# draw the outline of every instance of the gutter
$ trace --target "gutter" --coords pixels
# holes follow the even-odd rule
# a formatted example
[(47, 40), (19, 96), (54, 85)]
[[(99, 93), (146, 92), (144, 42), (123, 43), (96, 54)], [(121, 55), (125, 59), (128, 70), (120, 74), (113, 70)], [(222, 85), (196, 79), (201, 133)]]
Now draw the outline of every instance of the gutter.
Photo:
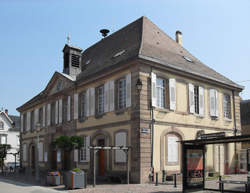
[[(151, 116), (151, 169), (152, 169), (151, 171), (154, 176), (154, 167), (153, 163), (154, 151), (154, 125), (155, 121), (154, 116), (154, 109), (152, 105), (152, 83), (151, 84), (151, 100), (150, 104)], [(151, 75), (152, 73), (152, 66), (151, 68)], [(151, 82), (152, 82), (152, 78), (151, 77)], [(152, 180), (153, 182), (154, 177)]]

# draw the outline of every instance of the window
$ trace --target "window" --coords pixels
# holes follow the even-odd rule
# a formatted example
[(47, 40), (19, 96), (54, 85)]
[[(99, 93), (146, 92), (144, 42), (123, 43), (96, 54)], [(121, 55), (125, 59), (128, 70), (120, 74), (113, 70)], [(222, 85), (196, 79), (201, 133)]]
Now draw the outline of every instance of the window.
[(210, 115), (212, 119), (217, 119), (219, 115), (218, 106), (218, 91), (214, 89), (210, 89)]
[(7, 144), (7, 135), (0, 135), (0, 144)]
[(81, 94), (80, 92), (79, 99), (79, 117), (80, 119), (86, 117), (86, 109), (87, 111), (86, 106), (87, 108), (86, 103), (86, 92), (82, 92)]
[(0, 128), (1, 130), (4, 129), (4, 124), (1, 120), (0, 122)]
[(90, 136), (83, 136), (83, 146), (80, 150), (80, 156), (79, 154), (80, 162), (89, 162), (90, 157), (90, 153), (88, 152), (90, 152), (88, 147), (90, 144)]
[(34, 111), (32, 111), (31, 114), (30, 124), (31, 126), (31, 131), (32, 133), (35, 129), (35, 124), (34, 115)]
[(98, 87), (97, 90), (97, 113), (99, 114), (103, 114), (104, 112), (104, 86), (100, 86), (102, 87)]
[(126, 79), (124, 78), (119, 80), (118, 81), (118, 109), (121, 109), (126, 108)]
[(166, 106), (166, 81), (164, 79), (158, 78), (156, 80), (156, 88), (157, 104), (156, 103), (157, 107), (161, 108), (165, 108)]
[(231, 102), (230, 95), (224, 94), (224, 118), (231, 119)]
[(198, 114), (199, 114), (199, 87), (198, 86), (194, 86), (194, 100), (195, 104), (194, 102), (195, 106), (195, 113)]

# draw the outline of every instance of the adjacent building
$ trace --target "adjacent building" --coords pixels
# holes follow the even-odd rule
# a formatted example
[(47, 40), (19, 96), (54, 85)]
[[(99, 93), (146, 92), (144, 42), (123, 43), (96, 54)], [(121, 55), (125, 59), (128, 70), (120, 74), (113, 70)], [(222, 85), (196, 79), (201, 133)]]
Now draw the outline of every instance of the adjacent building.
[[(22, 166), (35, 169), (35, 157), (37, 138), (39, 134), (39, 165), (43, 170), (58, 169), (69, 169), (73, 167), (79, 167), (88, 171), (91, 178), (93, 165), (93, 154), (87, 147), (91, 145), (106, 146), (131, 146), (132, 148), (129, 154), (129, 164), (131, 181), (137, 183), (144, 183), (149, 181), (149, 175), (153, 172), (160, 172), (165, 169), (168, 174), (181, 171), (181, 147), (178, 141), (198, 138), (201, 133), (225, 132), (227, 136), (239, 134), (241, 130), (240, 117), (240, 100), (239, 93), (244, 88), (205, 65), (186, 50), (182, 45), (182, 35), (180, 31), (176, 31), (176, 40), (173, 40), (147, 18), (142, 17), (137, 20), (103, 39), (85, 50), (71, 45), (66, 44), (63, 50), (64, 63), (62, 72), (55, 72), (45, 89), (40, 93), (17, 109), (21, 115), (22, 129), (21, 134), (22, 156)], [(207, 149), (208, 157), (207, 166), (223, 173), (230, 173), (235, 171), (236, 150), (233, 144), (227, 145), (213, 145)], [(101, 150), (97, 155), (97, 174), (103, 176), (109, 174), (122, 172), (126, 170), (126, 157), (124, 152), (120, 150), (112, 151)], [(59, 136), (70, 135), (82, 136), (85, 146), (79, 151), (73, 151), (69, 152), (53, 148), (50, 143)], [(143, 84), (141, 90), (136, 86), (138, 82)], [(218, 160), (223, 160), (222, 166), (218, 166)], [(38, 127), (40, 132), (35, 132)]]
[[(7, 109), (4, 111), (0, 111), (0, 144), (7, 144), (11, 145), (11, 149), (9, 151), (8, 149), (7, 155), (4, 161), (6, 163), (5, 164), (17, 162), (18, 163), (19, 162), (19, 158), (20, 136), (20, 117), (18, 116), (10, 115), (8, 114), (8, 110)], [(16, 153), (16, 157), (15, 155)]]

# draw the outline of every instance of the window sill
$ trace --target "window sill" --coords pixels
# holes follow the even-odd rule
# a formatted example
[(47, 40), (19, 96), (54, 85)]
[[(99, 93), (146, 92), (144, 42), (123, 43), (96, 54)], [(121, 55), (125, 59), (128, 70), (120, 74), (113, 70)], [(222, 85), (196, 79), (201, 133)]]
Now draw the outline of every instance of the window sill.
[(95, 114), (95, 118), (98, 119), (102, 118), (104, 115), (104, 113), (100, 114)]
[(115, 162), (115, 165), (126, 165), (126, 162)]
[(124, 114), (126, 110), (126, 108), (122, 108), (124, 109), (119, 109), (115, 111), (115, 114), (118, 115)]
[(79, 122), (83, 122), (87, 120), (89, 118), (85, 117), (82, 117), (78, 119)]
[(232, 119), (226, 118), (224, 116), (224, 121), (228, 122), (232, 122)]
[(217, 120), (220, 119), (216, 116), (210, 116), (211, 120)]
[(197, 119), (198, 118), (203, 119), (204, 117), (204, 115), (202, 115), (194, 113), (194, 117), (195, 115)]
[(155, 106), (155, 110), (161, 113), (167, 113), (172, 112), (168, 109), (162, 108), (156, 107)]

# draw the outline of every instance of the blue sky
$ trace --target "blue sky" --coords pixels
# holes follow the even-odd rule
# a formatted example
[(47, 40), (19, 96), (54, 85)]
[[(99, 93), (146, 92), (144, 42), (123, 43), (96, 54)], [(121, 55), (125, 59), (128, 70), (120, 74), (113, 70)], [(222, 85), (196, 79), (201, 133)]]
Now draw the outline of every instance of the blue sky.
[[(235, 82), (250, 80), (250, 0), (211, 0), (207, 1), (195, 0), (101, 0), (82, 1), (84, 0), (10, 0), (0, 0), (0, 73), (0, 108), (8, 108), (10, 114), (18, 114), (16, 108), (21, 105), (44, 89), (46, 85), (55, 71), (62, 71), (62, 50), (66, 41), (67, 34), (70, 34), (72, 44), (85, 49), (102, 38), (98, 31), (102, 28), (107, 28), (114, 32), (133, 21), (142, 16), (146, 16), (170, 36), (174, 39), (176, 30), (182, 31), (183, 35), (183, 46), (204, 63)], [(239, 83), (246, 87), (241, 96), (245, 99), (250, 99), (250, 81)]]

